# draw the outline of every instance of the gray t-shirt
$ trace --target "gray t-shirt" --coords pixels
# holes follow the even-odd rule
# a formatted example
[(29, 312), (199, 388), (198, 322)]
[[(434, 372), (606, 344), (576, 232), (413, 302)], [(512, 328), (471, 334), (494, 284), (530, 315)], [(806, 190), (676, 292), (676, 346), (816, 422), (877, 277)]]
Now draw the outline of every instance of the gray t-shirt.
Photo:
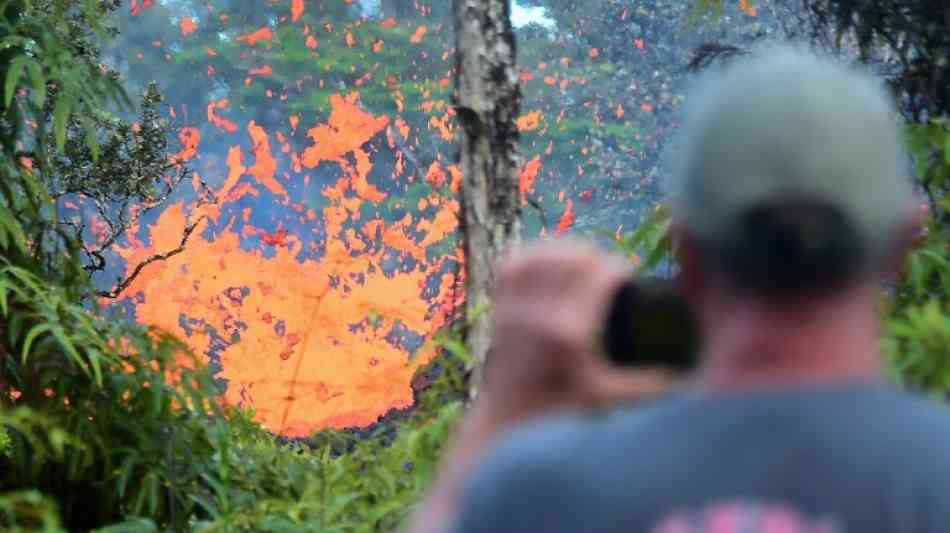
[(789, 388), (783, 391), (708, 395), (680, 395), (597, 418), (573, 416), (535, 424), (507, 437), (469, 481), (455, 533), (558, 532), (663, 533), (950, 533), (950, 410), (881, 383)]

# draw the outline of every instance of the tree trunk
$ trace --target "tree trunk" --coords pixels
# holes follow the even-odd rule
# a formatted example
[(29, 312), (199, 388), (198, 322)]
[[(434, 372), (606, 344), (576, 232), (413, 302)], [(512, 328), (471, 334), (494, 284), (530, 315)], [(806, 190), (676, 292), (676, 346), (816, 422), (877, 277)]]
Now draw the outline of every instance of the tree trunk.
[(489, 290), (492, 285), (494, 262), (505, 249), (521, 237), (521, 215), (517, 174), (519, 169), (517, 117), (519, 113), (520, 93), (515, 65), (516, 45), (510, 18), (510, 0), (454, 0), (454, 15), (456, 47), (456, 110), (464, 132), (460, 145), (459, 157), (463, 180), (461, 191), (462, 225), (465, 250), (467, 319), (466, 342), (473, 359), (470, 397), (477, 396), (492, 335), (490, 312), (486, 311)]

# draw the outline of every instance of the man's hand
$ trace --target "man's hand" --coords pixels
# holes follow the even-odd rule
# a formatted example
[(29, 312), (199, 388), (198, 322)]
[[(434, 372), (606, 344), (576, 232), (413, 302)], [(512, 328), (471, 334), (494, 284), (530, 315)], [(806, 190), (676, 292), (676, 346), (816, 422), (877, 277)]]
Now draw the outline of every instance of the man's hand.
[(494, 295), (494, 342), (487, 364), (478, 407), (502, 425), (560, 410), (598, 407), (657, 394), (668, 388), (673, 378), (672, 374), (658, 370), (622, 370), (611, 368), (601, 356), (600, 336), (609, 303), (619, 286), (632, 275), (631, 265), (622, 259), (606, 254), (587, 244), (575, 241), (563, 240), (534, 244), (503, 260), (498, 267)]

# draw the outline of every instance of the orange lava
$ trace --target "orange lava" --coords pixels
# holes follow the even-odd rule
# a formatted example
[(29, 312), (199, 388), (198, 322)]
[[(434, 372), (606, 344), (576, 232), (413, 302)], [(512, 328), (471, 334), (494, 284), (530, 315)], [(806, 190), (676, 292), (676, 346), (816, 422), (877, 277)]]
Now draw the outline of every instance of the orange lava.
[(200, 141), (200, 130), (190, 127), (185, 127), (180, 130), (178, 136), (183, 149), (172, 157), (173, 162), (181, 163), (186, 162), (194, 158), (197, 154)]
[[(246, 125), (253, 163), (246, 162), (241, 146), (231, 146), (227, 159), (227, 175), (219, 178), (214, 189), (218, 204), (173, 204), (146, 231), (149, 239), (140, 241), (133, 231), (128, 245), (118, 250), (130, 269), (149, 256), (177, 247), (184, 226), (205, 216), (182, 254), (149, 264), (123, 295), (135, 302), (136, 320), (177, 334), (216, 368), (216, 377), (226, 382), (224, 398), (229, 404), (255, 408), (255, 418), (272, 432), (300, 438), (323, 428), (366, 427), (394, 408), (407, 408), (413, 401), (411, 382), (415, 370), (435, 356), (428, 348), (412, 354), (401, 337), (427, 338), (448, 322), (461, 301), (458, 278), (443, 266), (447, 260), (459, 261), (460, 254), (450, 236), (458, 229), (458, 202), (433, 193), (395, 224), (368, 213), (388, 197), (371, 179), (373, 163), (365, 144), (384, 135), (391, 120), (362, 110), (357, 94), (332, 96), (329, 120), (307, 130), (313, 143), (300, 155), (303, 166), (312, 169), (325, 164), (342, 170), (339, 178), (319, 192), (324, 206), (316, 212), (309, 210), (306, 218), (316, 239), (282, 227), (269, 231), (250, 225), (255, 207), (229, 213), (228, 205), (269, 191), (291, 209), (287, 182), (278, 181), (269, 133), (252, 121)], [(196, 152), (199, 139), (196, 131), (181, 139), (187, 150)], [(208, 107), (209, 120), (221, 127), (212, 110), (226, 107), (218, 103)], [(455, 166), (447, 168), (454, 184), (459, 173)], [(290, 175), (289, 179), (307, 182), (304, 176)], [(447, 257), (445, 243), (452, 243)], [(405, 268), (408, 257), (414, 266)]]
[(528, 194), (532, 193), (534, 189), (534, 185), (541, 168), (542, 164), (539, 156), (535, 156), (532, 160), (528, 161), (524, 166), (519, 176), (519, 190), (523, 204), (527, 203), (527, 198)]
[(423, 26), (419, 26), (412, 36), (410, 38), (410, 43), (416, 44), (421, 42), (425, 36), (428, 30), (426, 26), (422, 25)]
[(543, 114), (540, 110), (536, 110), (519, 117), (516, 121), (516, 125), (521, 132), (532, 131), (538, 128), (540, 125)]
[(130, 8), (130, 12), (132, 16), (137, 16), (144, 10), (151, 8), (154, 4), (154, 0), (141, 0), (140, 4), (138, 0), (131, 0)]
[(255, 67), (248, 70), (248, 76), (268, 76), (273, 74), (273, 69), (271, 65), (264, 65), (260, 67)]
[(180, 29), (182, 36), (187, 36), (193, 33), (197, 30), (197, 23), (193, 18), (189, 17), (182, 17), (180, 24)]
[(576, 219), (576, 215), (573, 209), (573, 203), (569, 198), (566, 203), (566, 208), (556, 228), (555, 235), (562, 235), (570, 229)]
[(291, 4), (291, 8), (292, 22), (297, 22), (302, 15), (305, 9), (304, 0), (292, 0)]
[(243, 42), (252, 46), (263, 40), (273, 40), (274, 36), (272, 29), (265, 26), (255, 31), (239, 36), (236, 40), (239, 42)]
[(271, 152), (270, 142), (267, 133), (252, 120), (248, 125), (248, 132), (253, 142), (253, 151), (255, 158), (255, 164), (248, 169), (248, 173), (254, 176), (262, 185), (275, 194), (287, 197), (287, 191), (275, 178), (277, 167), (277, 162)]
[(743, 12), (749, 16), (753, 17), (757, 16), (757, 9), (751, 4), (749, 0), (740, 0), (740, 8)]
[(217, 101), (212, 101), (207, 108), (207, 117), (209, 121), (216, 126), (229, 133), (233, 133), (237, 131), (237, 125), (225, 118), (221, 117), (217, 114), (217, 109), (227, 109), (229, 106), (229, 101), (226, 99), (222, 99)]

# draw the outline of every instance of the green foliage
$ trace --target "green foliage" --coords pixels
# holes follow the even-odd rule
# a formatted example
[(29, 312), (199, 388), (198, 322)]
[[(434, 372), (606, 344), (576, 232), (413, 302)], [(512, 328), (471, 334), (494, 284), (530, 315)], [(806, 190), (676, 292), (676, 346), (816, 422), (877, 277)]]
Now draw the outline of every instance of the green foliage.
[(902, 0), (800, 0), (813, 30), (811, 34), (832, 33), (835, 47), (840, 48), (849, 41), (858, 49), (861, 59), (879, 67), (899, 95), (902, 111), (909, 120), (924, 124), (929, 118), (945, 116), (950, 108), (950, 84), (946, 83), (948, 67), (947, 58), (950, 53), (950, 4), (941, 0), (921, 0), (910, 2)]
[[(2, 108), (5, 112), (6, 139), (20, 138), (26, 120), (33, 120), (37, 126), (36, 136), (42, 136), (47, 132), (49, 120), (52, 124), (51, 132), (57, 148), (61, 149), (65, 146), (67, 125), (71, 117), (83, 117), (94, 113), (105, 99), (128, 104), (128, 100), (116, 74), (103, 75), (100, 69), (97, 39), (107, 36), (115, 30), (103, 23), (109, 19), (102, 16), (102, 10), (114, 9), (119, 2), (67, 2), (60, 0), (4, 2), (4, 17), (0, 19), (0, 49), (6, 61), (2, 77), (4, 87)], [(83, 120), (84, 137), (90, 139), (90, 149), (95, 151), (95, 124)], [(37, 142), (41, 161), (45, 160), (46, 143)], [(15, 96), (22, 90), (28, 97), (15, 100)]]
[(636, 266), (636, 273), (648, 272), (663, 263), (672, 261), (672, 238), (670, 232), (670, 227), (672, 220), (672, 212), (669, 204), (659, 204), (641, 221), (636, 230), (617, 236), (614, 240), (614, 248), (628, 255)]
[(6, 493), (0, 493), (0, 524), (4, 524), (4, 530), (13, 533), (65, 533), (59, 518), (56, 503), (49, 498), (34, 490), (25, 490)]
[[(162, 204), (177, 187), (188, 170), (169, 156), (170, 125), (158, 115), (162, 96), (153, 82), (144, 91), (137, 123), (123, 117), (132, 106), (118, 73), (100, 63), (101, 46), (117, 33), (108, 16), (121, 2), (67, 2), (60, 0), (4, 1), (0, 21), (0, 58), (6, 61), (0, 70), (4, 98), (0, 104), (0, 136), (10, 173), (26, 162), (32, 168), (30, 189), (16, 192), (18, 202), (28, 200), (43, 216), (21, 219), (33, 243), (31, 252), (36, 258), (44, 254), (48, 272), (54, 272), (63, 247), (81, 255), (81, 267), (90, 273), (105, 269), (106, 253), (142, 213)], [(98, 247), (87, 246), (91, 215), (108, 228)], [(92, 209), (77, 209), (75, 215), (66, 220), (58, 220), (55, 211), (76, 203), (79, 197)], [(4, 227), (10, 226), (6, 220), (0, 220)], [(21, 206), (13, 206), (18, 215)]]
[(10, 457), (11, 449), (11, 441), (8, 433), (6, 429), (0, 426), (0, 456), (5, 457)]
[(950, 393), (950, 253), (950, 198), (947, 194), (950, 189), (950, 128), (946, 119), (938, 119), (925, 124), (914, 124), (909, 127), (908, 144), (915, 161), (921, 187), (928, 201), (924, 235), (921, 244), (909, 258), (898, 286), (888, 303), (888, 317), (884, 345), (896, 375), (907, 385), (945, 397)]
[(65, 289), (47, 283), (23, 267), (8, 265), (0, 270), (0, 301), (2, 305), (2, 330), (3, 376), (0, 382), (0, 418), (11, 440), (8, 456), (0, 461), (5, 474), (0, 483), (0, 490), (38, 489), (59, 501), (64, 522), (73, 528), (88, 528), (114, 521), (125, 515), (149, 515), (161, 523), (175, 524), (194, 506), (187, 495), (200, 478), (201, 466), (214, 452), (203, 430), (210, 414), (219, 412), (209, 400), (213, 385), (209, 375), (183, 368), (184, 350), (177, 342), (153, 332), (101, 319), (73, 302)]
[(208, 497), (194, 496), (208, 517), (191, 524), (195, 531), (210, 532), (245, 531), (289, 532), (294, 531), (392, 531), (402, 522), (429, 483), (442, 446), (461, 409), (459, 401), (442, 406), (427, 417), (418, 416), (402, 423), (397, 437), (391, 442), (380, 436), (349, 436), (336, 432), (326, 432), (313, 437), (318, 446), (311, 449), (299, 444), (280, 445), (268, 434), (247, 419), (231, 419), (218, 435), (215, 478), (207, 480), (212, 489)]

